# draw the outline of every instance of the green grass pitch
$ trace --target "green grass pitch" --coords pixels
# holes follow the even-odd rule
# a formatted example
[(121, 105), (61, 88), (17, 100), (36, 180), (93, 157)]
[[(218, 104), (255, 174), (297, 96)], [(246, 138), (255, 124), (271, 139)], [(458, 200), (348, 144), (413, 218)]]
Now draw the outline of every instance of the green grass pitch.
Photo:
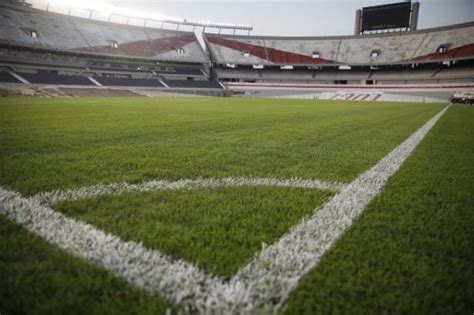
[[(201, 98), (197, 99), (46, 99), (12, 98), (0, 100), (0, 185), (29, 197), (42, 192), (121, 182), (140, 183), (152, 180), (169, 180), (235, 177), (318, 180), (348, 184), (379, 161), (446, 105), (354, 102)], [(423, 314), (472, 313), (474, 309), (474, 109), (467, 106), (452, 106), (350, 228), (323, 257), (319, 264), (303, 277), (281, 310), (280, 314), (349, 313), (418, 313)], [(189, 190), (132, 192), (58, 203), (54, 209), (78, 221), (85, 222), (124, 239), (140, 242), (173, 258), (185, 260), (213, 274), (228, 278), (249, 262), (262, 246), (273, 243), (336, 193), (328, 190), (279, 187), (212, 187)], [(109, 272), (60, 250), (0, 215), (0, 313), (63, 313), (158, 314), (181, 312), (179, 306), (130, 286)]]

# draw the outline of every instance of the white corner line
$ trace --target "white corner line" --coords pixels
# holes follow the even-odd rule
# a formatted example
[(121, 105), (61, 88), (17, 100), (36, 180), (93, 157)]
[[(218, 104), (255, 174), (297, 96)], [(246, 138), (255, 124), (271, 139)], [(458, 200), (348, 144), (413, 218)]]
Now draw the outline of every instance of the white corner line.
[(135, 242), (126, 242), (117, 237), (96, 229), (90, 225), (72, 220), (40, 203), (51, 202), (57, 199), (25, 198), (19, 194), (0, 187), (0, 213), (30, 231), (44, 238), (58, 247), (86, 260), (103, 267), (126, 281), (132, 286), (166, 298), (180, 306), (186, 311), (207, 314), (271, 314), (276, 312), (296, 286), (300, 278), (318, 263), (322, 256), (362, 212), (367, 205), (381, 190), (387, 181), (400, 167), (420, 142), (449, 107), (447, 106), (373, 167), (361, 175), (323, 206), (315, 211), (311, 217), (303, 220), (274, 244), (265, 248), (246, 266), (242, 268), (227, 283), (218, 277), (206, 273), (189, 263), (173, 260), (163, 255), (159, 251), (147, 249)]
[(37, 200), (24, 198), (19, 194), (0, 187), (0, 213), (4, 215), (10, 220), (22, 226), (31, 232), (45, 239), (52, 244), (72, 254), (102, 267), (128, 282), (133, 287), (143, 289), (152, 294), (164, 296), (177, 304), (182, 304), (182, 300), (194, 296), (203, 297), (195, 290), (201, 290), (202, 287), (214, 287), (224, 281), (217, 277), (209, 275), (191, 264), (180, 260), (174, 260), (162, 254), (158, 251), (148, 249), (133, 241), (127, 242), (118, 237), (102, 231), (88, 224), (76, 221), (40, 204)]
[(211, 178), (207, 179), (185, 179), (174, 181), (164, 181), (166, 180), (153, 181), (137, 184), (119, 183), (106, 185), (102, 184), (86, 187), (76, 189), (55, 191), (37, 194), (33, 198), (39, 201), (44, 205), (53, 205), (65, 200), (77, 200), (111, 194), (118, 194), (128, 191), (145, 191), (168, 190), (197, 189), (201, 188), (224, 187), (253, 186), (266, 186), (287, 187), (311, 189), (318, 189), (336, 191), (340, 191), (345, 188), (348, 184), (334, 182), (334, 183), (318, 180), (300, 179), (296, 178), (290, 179), (258, 178), (236, 177), (226, 177), (228, 178), (215, 179)]

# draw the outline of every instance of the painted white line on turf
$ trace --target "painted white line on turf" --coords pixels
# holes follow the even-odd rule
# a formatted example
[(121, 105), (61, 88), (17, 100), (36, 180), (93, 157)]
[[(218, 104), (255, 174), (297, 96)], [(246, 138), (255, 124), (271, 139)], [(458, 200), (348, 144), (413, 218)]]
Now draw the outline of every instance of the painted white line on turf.
[(150, 293), (163, 296), (175, 303), (184, 307), (191, 305), (193, 310), (205, 307), (201, 305), (207, 295), (211, 296), (214, 292), (202, 291), (208, 288), (218, 289), (225, 282), (217, 277), (209, 275), (189, 263), (168, 258), (157, 251), (148, 249), (135, 242), (126, 242), (117, 237), (102, 231), (88, 224), (78, 222), (40, 204), (37, 200), (24, 198), (19, 194), (0, 187), (0, 213), (4, 215), (9, 219), (60, 248), (72, 254), (85, 259), (102, 267), (124, 279), (132, 286), (147, 290)]
[(201, 188), (224, 187), (253, 186), (268, 186), (287, 187), (311, 189), (319, 189), (336, 191), (340, 191), (345, 188), (348, 184), (338, 183), (333, 183), (317, 180), (310, 180), (294, 178), (294, 179), (253, 178), (239, 177), (229, 177), (220, 179), (186, 179), (175, 181), (153, 181), (137, 184), (120, 183), (105, 185), (97, 185), (69, 190), (48, 192), (39, 194), (33, 197), (45, 205), (52, 205), (62, 201), (82, 199), (110, 194), (118, 194), (128, 191), (142, 191), (169, 190), (196, 189)]
[(319, 262), (322, 256), (341, 236), (361, 213), (368, 204), (381, 190), (388, 179), (394, 174), (450, 106), (449, 105), (437, 114), (406, 140), (369, 170), (361, 175), (346, 188), (335, 196), (327, 203), (318, 210), (308, 220), (304, 220), (276, 243), (264, 249), (251, 263), (240, 270), (230, 282), (234, 281), (248, 284), (247, 294), (250, 298), (243, 303), (253, 306), (255, 311), (261, 312), (265, 310), (272, 314), (278, 309), (296, 286), (300, 278)]
[[(380, 191), (390, 176), (394, 174), (428, 132), (449, 107), (448, 106), (434, 117), (367, 172), (361, 175), (309, 218), (301, 222), (276, 243), (262, 250), (248, 266), (242, 267), (228, 283), (217, 277), (209, 275), (189, 263), (173, 260), (156, 251), (147, 249), (135, 242), (125, 242), (119, 238), (101, 231), (87, 224), (76, 222), (49, 208), (40, 204), (40, 198), (23, 198), (19, 194), (0, 187), (0, 213), (5, 214), (8, 218), (59, 247), (71, 253), (101, 266), (127, 281), (131, 285), (162, 296), (190, 311), (197, 311), (204, 314), (239, 314), (272, 313), (276, 312), (301, 277), (317, 264), (323, 254), (339, 238), (366, 206)], [(55, 198), (42, 200), (50, 202)]]

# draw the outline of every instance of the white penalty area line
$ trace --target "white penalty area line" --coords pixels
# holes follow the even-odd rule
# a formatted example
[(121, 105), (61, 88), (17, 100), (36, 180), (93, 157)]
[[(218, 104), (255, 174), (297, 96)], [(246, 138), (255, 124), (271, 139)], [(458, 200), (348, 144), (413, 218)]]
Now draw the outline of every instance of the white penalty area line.
[[(18, 194), (0, 187), (0, 213), (34, 233), (46, 239), (51, 243), (73, 254), (101, 266), (127, 281), (130, 285), (164, 297), (181, 306), (187, 311), (205, 314), (252, 314), (275, 313), (296, 286), (300, 278), (318, 263), (322, 256), (362, 212), (367, 205), (381, 190), (389, 178), (394, 174), (449, 107), (447, 106), (373, 167), (344, 188), (309, 218), (302, 221), (276, 243), (263, 249), (248, 265), (242, 268), (228, 281), (208, 274), (186, 262), (173, 260), (154, 250), (147, 249), (135, 242), (125, 242), (119, 238), (99, 230), (90, 225), (70, 219), (41, 204), (41, 198), (25, 198)], [(55, 198), (42, 200), (51, 203)]]
[(88, 198), (93, 198), (105, 195), (114, 194), (118, 194), (129, 191), (147, 192), (159, 190), (179, 190), (222, 187), (257, 186), (291, 187), (293, 188), (316, 189), (329, 190), (338, 192), (347, 187), (347, 184), (334, 182), (335, 183), (318, 180), (298, 179), (299, 178), (287, 179), (261, 178), (233, 177), (218, 179), (186, 179), (174, 181), (167, 181), (163, 180), (157, 181), (151, 181), (139, 184), (119, 183), (106, 185), (102, 184), (70, 190), (56, 191), (41, 193), (33, 197), (44, 205), (53, 205), (66, 200), (78, 200)]

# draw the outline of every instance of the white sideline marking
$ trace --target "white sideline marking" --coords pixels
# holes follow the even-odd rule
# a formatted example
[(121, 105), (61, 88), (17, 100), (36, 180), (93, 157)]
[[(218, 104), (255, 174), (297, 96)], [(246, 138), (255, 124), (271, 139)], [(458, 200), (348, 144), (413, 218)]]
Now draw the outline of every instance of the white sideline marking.
[[(263, 249), (250, 264), (242, 268), (227, 282), (206, 273), (186, 262), (173, 260), (154, 250), (147, 249), (135, 242), (125, 242), (119, 238), (101, 231), (91, 226), (68, 218), (39, 203), (41, 198), (23, 198), (19, 194), (0, 187), (0, 213), (34, 233), (43, 237), (53, 244), (73, 254), (101, 266), (127, 281), (131, 285), (165, 297), (189, 311), (197, 311), (204, 314), (238, 314), (275, 313), (296, 286), (300, 278), (319, 262), (321, 257), (344, 232), (361, 213), (368, 203), (380, 192), (388, 178), (394, 174), (419, 143), (450, 106), (447, 106), (401, 144), (369, 170), (361, 175), (306, 220), (302, 221), (276, 243)], [(42, 202), (52, 202), (55, 198), (46, 199)]]
[(51, 205), (68, 200), (77, 200), (92, 197), (96, 197), (108, 194), (119, 194), (126, 191), (143, 191), (166, 190), (175, 190), (220, 187), (253, 186), (269, 186), (288, 187), (340, 191), (345, 188), (348, 184), (338, 183), (333, 183), (317, 180), (309, 180), (296, 178), (292, 179), (256, 178), (235, 177), (230, 177), (219, 179), (187, 179), (175, 181), (153, 181), (137, 184), (122, 183), (105, 185), (97, 185), (70, 190), (41, 193), (33, 197), (45, 205)]

